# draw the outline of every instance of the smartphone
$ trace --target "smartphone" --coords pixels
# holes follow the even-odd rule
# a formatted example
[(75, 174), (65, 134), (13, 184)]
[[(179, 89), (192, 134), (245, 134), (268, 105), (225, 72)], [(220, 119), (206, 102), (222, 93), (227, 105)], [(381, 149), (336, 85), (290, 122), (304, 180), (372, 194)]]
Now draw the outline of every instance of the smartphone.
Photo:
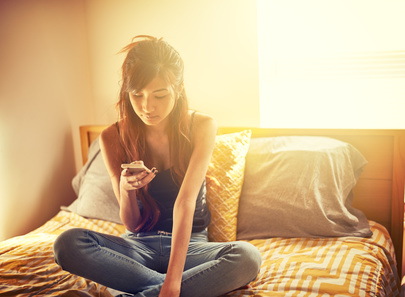
[(121, 167), (123, 169), (127, 169), (132, 173), (139, 173), (147, 170), (147, 168), (144, 164), (140, 163), (132, 163), (130, 164), (122, 164)]

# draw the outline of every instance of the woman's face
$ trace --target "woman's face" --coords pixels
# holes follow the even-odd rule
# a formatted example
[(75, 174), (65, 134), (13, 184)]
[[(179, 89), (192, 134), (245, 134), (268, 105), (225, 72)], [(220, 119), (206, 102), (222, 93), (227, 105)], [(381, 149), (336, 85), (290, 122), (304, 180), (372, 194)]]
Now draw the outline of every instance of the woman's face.
[(149, 126), (165, 126), (168, 122), (168, 116), (174, 108), (175, 102), (175, 94), (172, 86), (159, 77), (156, 77), (147, 85), (141, 90), (135, 90), (129, 93), (130, 102), (135, 112), (144, 123)]

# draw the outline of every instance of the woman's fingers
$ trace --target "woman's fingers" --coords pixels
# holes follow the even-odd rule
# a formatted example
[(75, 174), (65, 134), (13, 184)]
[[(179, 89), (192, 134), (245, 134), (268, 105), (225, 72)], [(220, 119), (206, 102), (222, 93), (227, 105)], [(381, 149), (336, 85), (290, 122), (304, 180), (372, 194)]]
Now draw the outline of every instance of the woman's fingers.
[(126, 179), (125, 180), (125, 183), (128, 185), (129, 189), (139, 189), (143, 187), (153, 180), (157, 173), (157, 172), (156, 168), (152, 168), (152, 170), (143, 171), (143, 172), (135, 174), (133, 174), (127, 170), (126, 169), (122, 171), (122, 178)]
[(156, 169), (157, 168), (152, 168), (152, 170), (147, 174), (137, 181), (144, 186), (153, 180), (158, 172)]
[(135, 186), (139, 187), (142, 187), (146, 185), (152, 181), (155, 177), (157, 173), (157, 172), (156, 168), (151, 168), (153, 169), (148, 172), (143, 172), (139, 174), (138, 175), (136, 181), (135, 181), (137, 185)]

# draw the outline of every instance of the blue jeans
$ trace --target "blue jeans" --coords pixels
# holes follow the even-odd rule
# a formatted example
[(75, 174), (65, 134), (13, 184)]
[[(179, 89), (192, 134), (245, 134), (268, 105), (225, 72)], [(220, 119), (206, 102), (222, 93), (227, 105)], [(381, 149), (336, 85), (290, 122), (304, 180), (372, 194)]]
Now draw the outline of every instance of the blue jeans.
[[(135, 233), (127, 232), (120, 237), (104, 234), (85, 229), (77, 228), (66, 231), (59, 236), (54, 244), (55, 261), (65, 270), (91, 280), (118, 291), (129, 293), (135, 296), (158, 296), (163, 283), (168, 266), (171, 247), (171, 235), (157, 232)], [(206, 231), (199, 233), (192, 233), (183, 274), (181, 288), (181, 296), (205, 297), (221, 295), (245, 285), (255, 279), (259, 271), (261, 263), (261, 256), (258, 250), (251, 244), (244, 242), (228, 242), (224, 243), (208, 242)]]

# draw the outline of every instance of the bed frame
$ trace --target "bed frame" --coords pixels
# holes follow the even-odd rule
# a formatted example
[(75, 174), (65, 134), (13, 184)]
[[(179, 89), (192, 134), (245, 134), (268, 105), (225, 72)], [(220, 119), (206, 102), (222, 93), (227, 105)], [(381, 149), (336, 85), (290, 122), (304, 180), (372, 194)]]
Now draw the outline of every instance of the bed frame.
[[(252, 130), (252, 137), (268, 137), (294, 135), (323, 136), (330, 137), (350, 143), (354, 146), (364, 155), (368, 162), (354, 190), (354, 200), (353, 205), (364, 212), (369, 220), (375, 221), (385, 226), (390, 233), (395, 249), (399, 276), (401, 277), (403, 252), (404, 210), (405, 159), (405, 130), (337, 129), (282, 129), (235, 127), (227, 127), (218, 129), (218, 134), (230, 133), (248, 129)], [(91, 143), (107, 126), (91, 125), (93, 126), (81, 126), (80, 129), (83, 163), (87, 161), (88, 148)]]

